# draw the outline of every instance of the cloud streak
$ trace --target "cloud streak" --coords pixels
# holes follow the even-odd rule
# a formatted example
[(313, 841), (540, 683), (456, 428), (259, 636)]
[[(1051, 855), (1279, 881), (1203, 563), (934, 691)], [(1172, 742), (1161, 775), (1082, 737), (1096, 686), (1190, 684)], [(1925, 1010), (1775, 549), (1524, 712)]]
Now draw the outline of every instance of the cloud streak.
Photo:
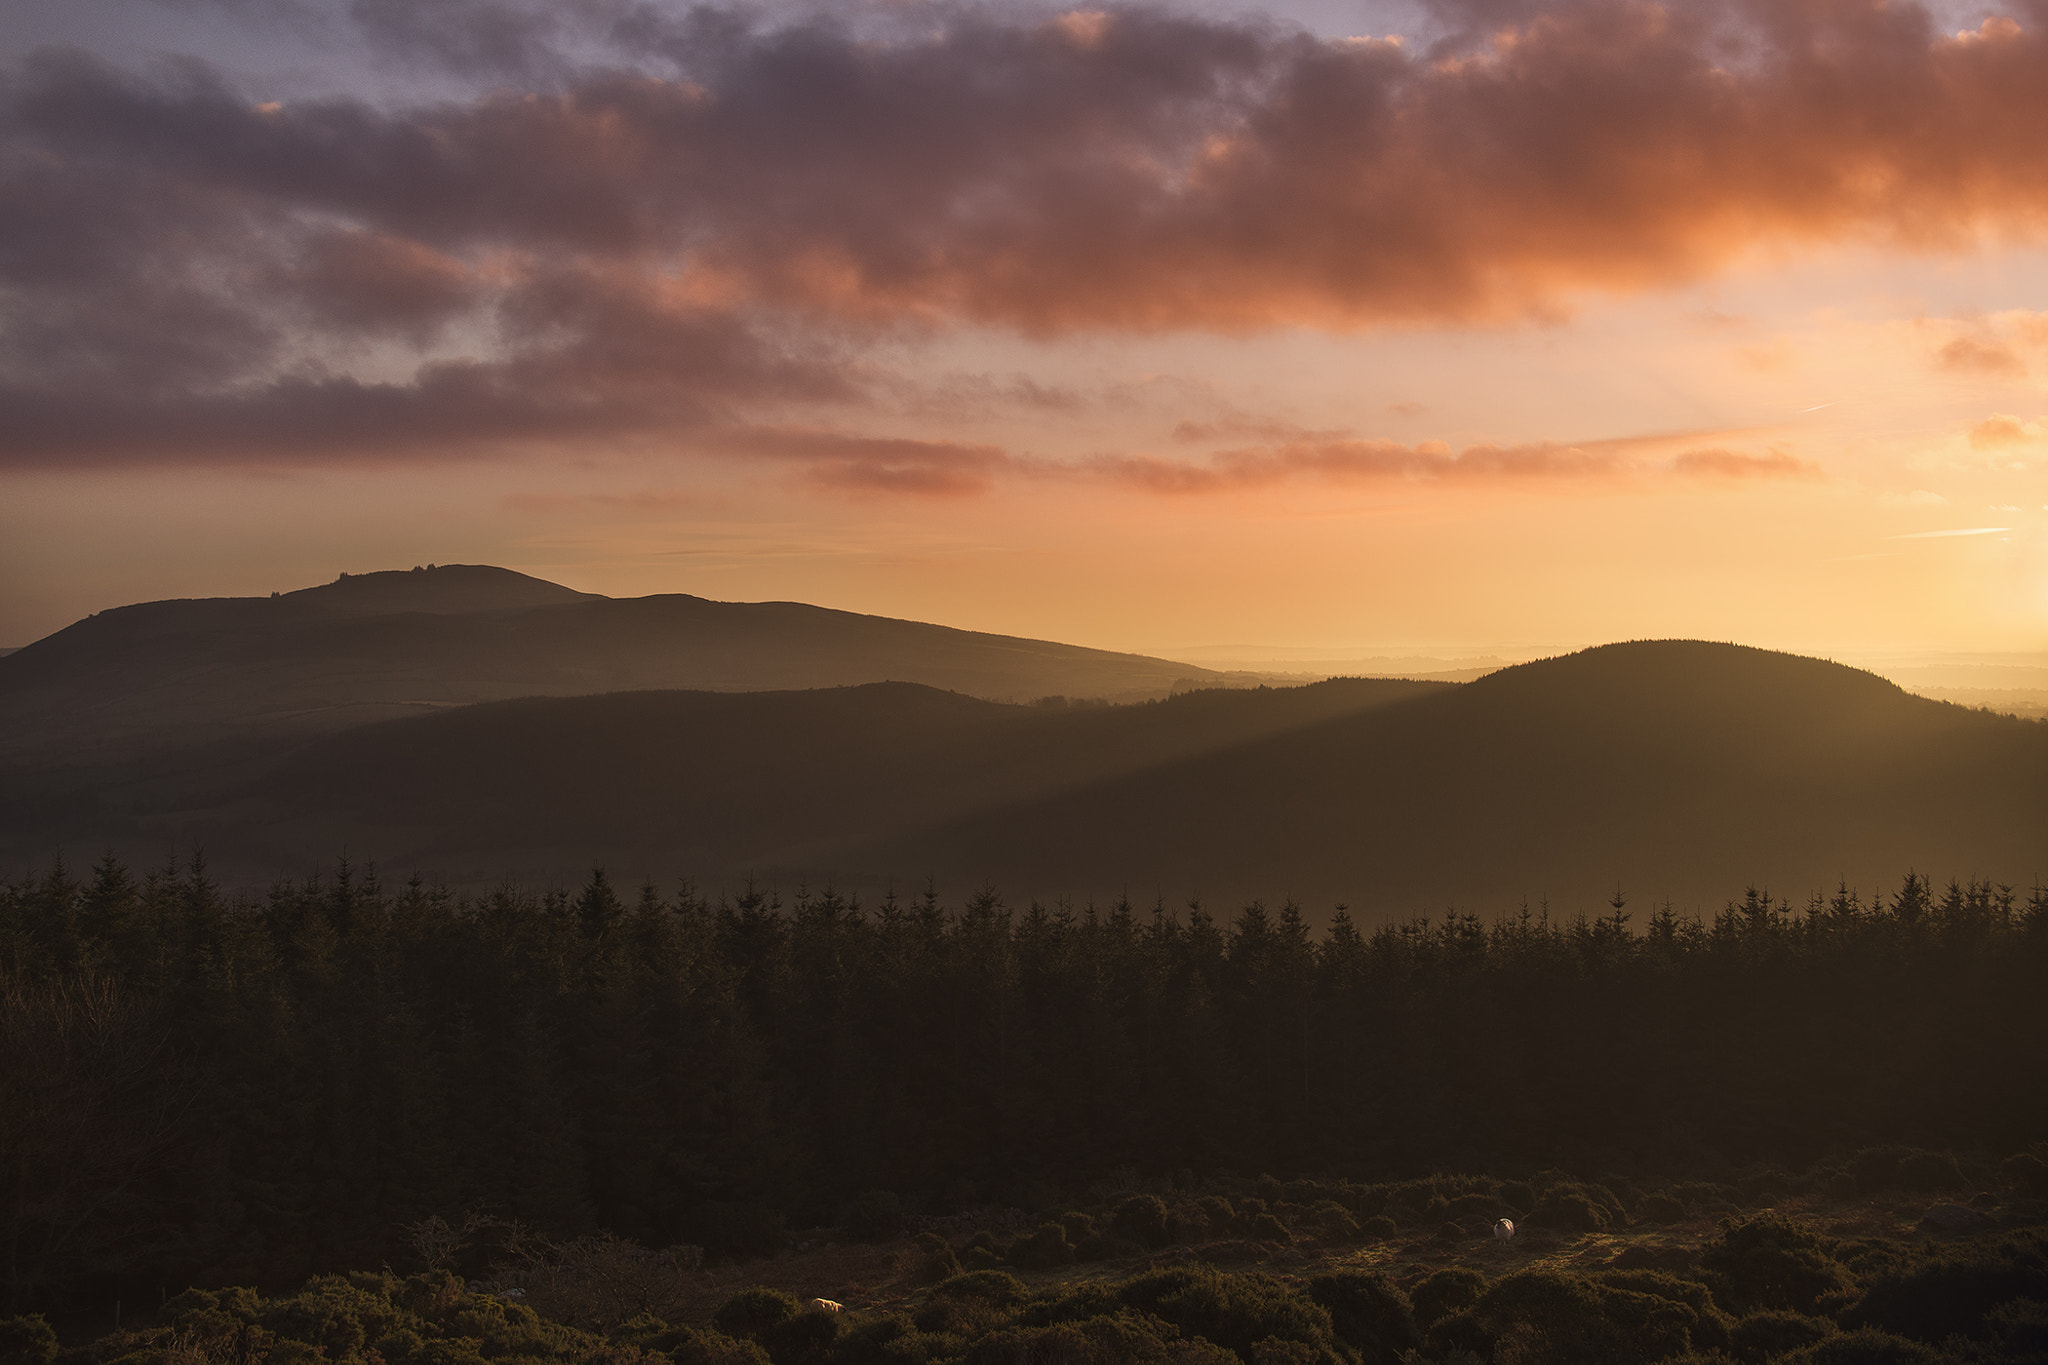
[[(1472, 444), (1456, 451), (1441, 441), (1406, 444), (1341, 435), (1293, 440), (1216, 452), (1200, 463), (1149, 456), (1107, 457), (1063, 469), (1154, 493), (1201, 495), (1302, 483), (1366, 484), (1383, 483), (1459, 486), (1583, 486), (1675, 477), (1723, 481), (1821, 478), (1819, 468), (1778, 451), (1758, 455), (1717, 448), (1687, 450), (1666, 462), (1656, 455), (1683, 437), (1654, 436), (1581, 443)], [(1232, 425), (1256, 429), (1262, 424), (1246, 422)]]
[[(588, 4), (639, 57), (601, 68), (563, 56), (553, 22), (513, 7), (356, 3), (357, 17), (386, 43), (529, 84), (469, 100), (399, 108), (346, 98), (258, 104), (194, 60), (138, 74), (71, 51), (34, 54), (0, 84), (0, 455), (9, 464), (470, 452), (517, 441), (655, 437), (789, 423), (804, 404), (861, 404), (874, 378), (852, 357), (872, 337), (969, 323), (1037, 335), (1499, 321), (1553, 314), (1584, 290), (1629, 291), (1699, 276), (1758, 246), (1859, 241), (1927, 249), (1997, 234), (2037, 237), (2048, 220), (2048, 17), (2037, 4), (1965, 34), (1942, 33), (1923, 7), (1872, 0), (1584, 0), (1446, 10), (1456, 37), (1434, 47), (1318, 39), (1270, 22), (1205, 20), (1134, 6), (1074, 16), (934, 5), (879, 37), (821, 17), (770, 25), (737, 12)], [(1601, 459), (1547, 446), (1448, 451), (1307, 438), (1221, 455), (1197, 476), (1172, 463), (1131, 462), (1126, 481), (1242, 483), (1275, 477), (1596, 477)], [(855, 486), (936, 490), (967, 464), (900, 453), (820, 461)], [(1723, 477), (1796, 476), (1795, 464), (1697, 451), (1676, 472)], [(1958, 338), (1937, 363), (1992, 374), (2020, 363), (1991, 342)]]

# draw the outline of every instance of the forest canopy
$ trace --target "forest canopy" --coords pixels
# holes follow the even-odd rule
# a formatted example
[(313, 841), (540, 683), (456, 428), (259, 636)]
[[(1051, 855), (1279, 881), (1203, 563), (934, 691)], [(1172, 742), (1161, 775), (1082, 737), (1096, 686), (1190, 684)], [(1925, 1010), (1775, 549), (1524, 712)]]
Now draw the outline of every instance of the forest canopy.
[(309, 1274), (383, 1263), (402, 1226), (471, 1209), (561, 1238), (605, 1230), (653, 1247), (687, 1242), (717, 1256), (775, 1249), (788, 1228), (830, 1223), (865, 1192), (934, 1214), (996, 1201), (1036, 1207), (1109, 1172), (1393, 1180), (1445, 1170), (1717, 1179), (1765, 1163), (1801, 1165), (1888, 1144), (2003, 1156), (2048, 1132), (2047, 893), (1917, 877), (1869, 900), (1846, 888), (1796, 905), (1752, 890), (1706, 920), (1659, 911), (1557, 919), (1526, 905), (1491, 921), (1463, 913), (1360, 929), (1340, 907), (1318, 934), (1299, 907), (1009, 906), (992, 890), (953, 906), (932, 895), (865, 903), (826, 890), (708, 899), (691, 889), (622, 891), (598, 871), (580, 888), (464, 895), (355, 869), (233, 896), (194, 864), (138, 875), (110, 858), (80, 877), (61, 865), (0, 889), (0, 1152), (18, 1175), (0, 1195), (7, 1311), (112, 1289), (296, 1283)]

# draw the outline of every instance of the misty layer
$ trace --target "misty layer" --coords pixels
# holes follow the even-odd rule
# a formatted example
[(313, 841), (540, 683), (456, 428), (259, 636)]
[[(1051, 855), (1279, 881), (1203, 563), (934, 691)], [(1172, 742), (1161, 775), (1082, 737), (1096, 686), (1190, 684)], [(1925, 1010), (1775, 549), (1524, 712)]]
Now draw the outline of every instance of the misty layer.
[[(1632, 290), (1698, 276), (1756, 248), (1859, 241), (1913, 250), (2036, 233), (2048, 198), (2037, 170), (2048, 100), (2048, 44), (2036, 11), (1945, 34), (1923, 6), (1864, 3), (1585, 3), (1529, 11), (1430, 47), (1384, 39), (1323, 40), (1267, 22), (1198, 20), (1140, 8), (1031, 17), (963, 7), (881, 37), (813, 18), (774, 27), (705, 11), (673, 23), (644, 13), (611, 34), (631, 59), (541, 82), (532, 52), (501, 67), (545, 88), (408, 108), (341, 99), (259, 104), (196, 61), (138, 75), (68, 51), (31, 56), (0, 87), (0, 458), (16, 464), (263, 454), (407, 453), (605, 435), (687, 435), (737, 456), (816, 461), (771, 434), (875, 391), (856, 344), (964, 323), (1033, 333), (1366, 326), (1551, 316), (1585, 290)], [(942, 492), (985, 479), (992, 453), (971, 449), (828, 465), (828, 482)]]

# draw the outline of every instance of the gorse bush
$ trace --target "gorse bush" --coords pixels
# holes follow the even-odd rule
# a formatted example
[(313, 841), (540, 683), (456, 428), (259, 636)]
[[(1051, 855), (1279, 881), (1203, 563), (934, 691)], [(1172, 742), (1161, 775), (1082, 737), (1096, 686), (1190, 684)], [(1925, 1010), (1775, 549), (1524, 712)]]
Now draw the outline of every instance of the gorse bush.
[(1110, 1224), (1111, 1231), (1145, 1247), (1154, 1248), (1165, 1245), (1168, 1239), (1168, 1212), (1162, 1200), (1152, 1195), (1133, 1195), (1120, 1202), (1111, 1213)]
[(46, 1319), (39, 1314), (0, 1319), (0, 1365), (50, 1365), (59, 1353), (59, 1338)]
[(713, 1314), (712, 1322), (720, 1331), (733, 1336), (758, 1338), (775, 1327), (799, 1315), (802, 1309), (795, 1297), (783, 1291), (764, 1288), (745, 1289), (727, 1299)]
[(1785, 1311), (1766, 1311), (1749, 1316), (1736, 1324), (1729, 1334), (1729, 1353), (1741, 1362), (1762, 1362), (1812, 1344), (1832, 1335), (1839, 1329), (1831, 1320)]
[(1414, 1314), (1407, 1296), (1382, 1274), (1350, 1270), (1317, 1275), (1307, 1283), (1308, 1296), (1329, 1313), (1332, 1330), (1338, 1339), (1358, 1354), (1361, 1365), (1393, 1365), (1420, 1344)]
[[(1528, 1268), (1490, 1278), (1471, 1266), (1443, 1267), (1413, 1283), (1412, 1296), (1384, 1274), (1344, 1268), (1290, 1278), (1190, 1262), (1119, 1278), (1024, 1277), (1003, 1269), (955, 1275), (928, 1289), (877, 1311), (818, 1312), (785, 1290), (755, 1287), (728, 1294), (705, 1322), (673, 1323), (643, 1311), (596, 1333), (558, 1322), (440, 1272), (403, 1277), (384, 1272), (317, 1277), (291, 1293), (268, 1297), (246, 1288), (188, 1292), (166, 1302), (159, 1324), (71, 1347), (61, 1365), (1074, 1365), (1656, 1365), (1775, 1365), (1779, 1362), (2037, 1365), (2048, 1342), (2048, 1231), (2036, 1229), (1935, 1243), (1858, 1244), (1849, 1257), (1862, 1267), (1835, 1297), (1850, 1306), (1840, 1317), (1765, 1308), (1735, 1316), (1724, 1298), (1740, 1281), (1721, 1273), (1703, 1280), (1662, 1270)], [(1780, 1213), (1732, 1222), (1716, 1245), (1759, 1262), (1765, 1250), (1828, 1253), (1840, 1246)], [(45, 1365), (56, 1340), (38, 1319), (0, 1322), (0, 1343)]]
[(1485, 1292), (1488, 1282), (1484, 1275), (1467, 1267), (1450, 1267), (1433, 1273), (1416, 1285), (1410, 1296), (1416, 1321), (1425, 1328), (1448, 1316), (1474, 1306)]
[(1725, 1224), (1721, 1236), (1704, 1250), (1700, 1260), (1718, 1299), (1738, 1314), (1764, 1309), (1812, 1313), (1826, 1296), (1848, 1289), (1853, 1280), (1840, 1259), (1841, 1244), (1781, 1215), (1766, 1213)]
[(2035, 1229), (1955, 1246), (1938, 1247), (1921, 1258), (1874, 1276), (1859, 1300), (1842, 1315), (1844, 1324), (1851, 1327), (1868, 1326), (1931, 1343), (1940, 1343), (1951, 1337), (1988, 1335), (1987, 1318), (1994, 1309), (2017, 1300), (2048, 1298), (2048, 1231)]

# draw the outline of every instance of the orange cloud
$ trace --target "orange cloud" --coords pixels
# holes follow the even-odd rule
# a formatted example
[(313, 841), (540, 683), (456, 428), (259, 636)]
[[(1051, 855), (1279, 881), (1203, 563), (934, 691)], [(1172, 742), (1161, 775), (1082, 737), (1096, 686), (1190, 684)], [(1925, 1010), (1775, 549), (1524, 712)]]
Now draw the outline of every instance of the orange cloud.
[(1718, 448), (1687, 451), (1674, 458), (1671, 464), (1672, 472), (1679, 475), (1733, 480), (1748, 479), (1811, 479), (1821, 476), (1818, 467), (1776, 450), (1764, 455), (1745, 454)]
[(707, 443), (716, 448), (800, 462), (810, 481), (826, 487), (853, 491), (928, 496), (963, 496), (987, 491), (996, 475), (1017, 465), (1011, 454), (993, 445), (858, 436), (805, 429), (761, 429), (722, 432)]
[(1974, 449), (1982, 451), (1994, 450), (2029, 443), (2039, 438), (2041, 431), (2039, 423), (2030, 426), (2017, 417), (2005, 414), (1994, 414), (1982, 421), (1969, 424), (1967, 431), (1969, 444)]
[(1585, 482), (1619, 478), (1634, 468), (1623, 443), (1609, 442), (1586, 446), (1543, 443), (1508, 446), (1477, 444), (1455, 452), (1440, 441), (1409, 445), (1388, 441), (1337, 438), (1218, 452), (1202, 465), (1141, 456), (1099, 460), (1087, 468), (1125, 485), (1163, 493), (1203, 493), (1274, 485), (1303, 478), (1334, 482), (1400, 481), (1417, 482)]
[(2025, 372), (2025, 364), (2012, 349), (2000, 342), (1964, 336), (1949, 341), (1936, 352), (1937, 365), (1946, 370), (1999, 375), (2019, 375)]
[[(2041, 129), (2048, 126), (2048, 8), (1952, 35), (1909, 0), (1568, 0), (1545, 6), (1459, 0), (1472, 34), (1441, 45), (1327, 42), (1281, 25), (1103, 5), (1055, 17), (941, 5), (887, 32), (857, 33), (833, 19), (663, 18), (645, 6), (615, 27), (616, 65), (571, 61), (566, 8), (510, 33), (455, 22), (476, 8), (453, 3), (378, 37), (502, 79), (499, 94), (406, 107), (339, 97), (257, 103), (196, 62), (139, 75), (73, 52), (32, 54), (0, 84), (0, 249), (0, 463), (462, 452), (524, 439), (688, 434), (786, 418), (791, 402), (860, 402), (870, 386), (858, 343), (902, 329), (973, 323), (1032, 333), (1369, 326), (1553, 316), (1582, 290), (1629, 291), (1700, 276), (1760, 247), (1852, 241), (1915, 249), (2041, 235), (2048, 218)], [(1521, 454), (1402, 455), (1275, 433), (1243, 470), (1394, 467), (1406, 477), (1458, 477)], [(842, 467), (847, 486), (971, 486), (968, 464), (858, 457)], [(2013, 374), (2020, 356), (1997, 338), (1956, 337), (1935, 358), (1950, 369)], [(365, 335), (421, 348), (411, 373), (351, 366)]]

